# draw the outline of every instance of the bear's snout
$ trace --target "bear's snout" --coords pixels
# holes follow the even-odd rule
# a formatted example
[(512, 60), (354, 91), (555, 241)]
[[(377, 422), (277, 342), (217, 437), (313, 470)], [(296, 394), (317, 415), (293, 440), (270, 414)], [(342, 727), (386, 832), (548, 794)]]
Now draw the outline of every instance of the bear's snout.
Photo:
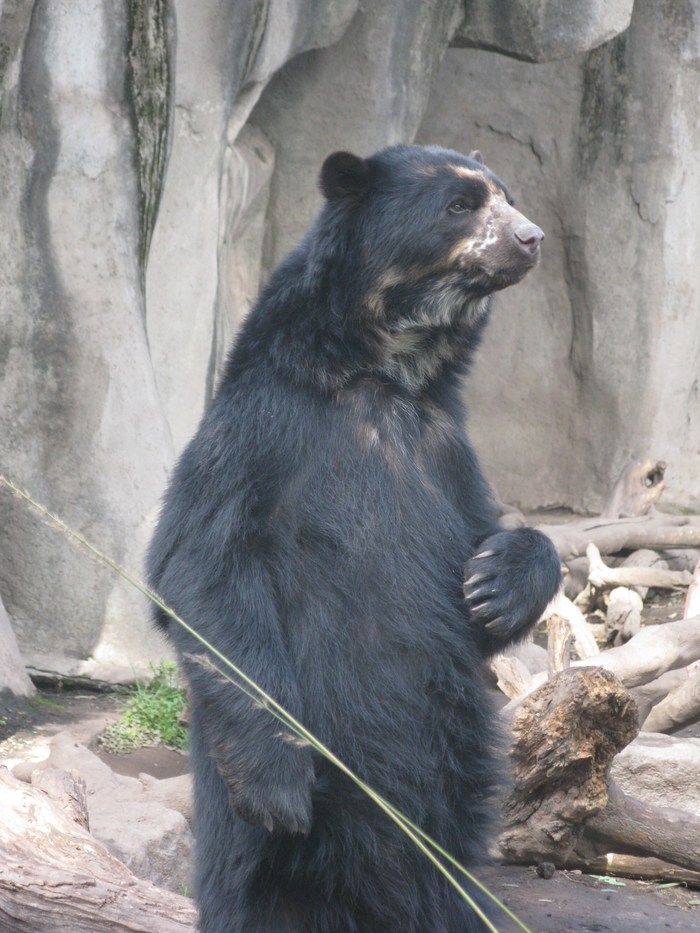
[(536, 225), (528, 222), (519, 226), (514, 232), (514, 236), (520, 245), (529, 252), (534, 254), (538, 252), (541, 243), (544, 238), (544, 232)]

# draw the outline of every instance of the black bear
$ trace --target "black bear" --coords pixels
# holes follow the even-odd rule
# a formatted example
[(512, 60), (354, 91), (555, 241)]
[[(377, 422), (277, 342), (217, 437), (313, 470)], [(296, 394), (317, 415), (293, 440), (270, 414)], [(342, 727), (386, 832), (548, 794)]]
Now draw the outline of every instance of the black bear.
[[(538, 261), (543, 232), (514, 209), (508, 189), (480, 160), (440, 148), (396, 145), (365, 159), (343, 152), (327, 157), (319, 180), (326, 203), (300, 244), (273, 273), (240, 332), (213, 400), (173, 473), (148, 558), (149, 582), (163, 600), (333, 750), (350, 768), (466, 865), (483, 858), (497, 759), (495, 717), (485, 690), (482, 660), (527, 633), (559, 586), (560, 565), (551, 543), (536, 530), (502, 530), (490, 491), (465, 434), (461, 379), (485, 324), (492, 293), (518, 282)], [(461, 933), (483, 930), (483, 922), (409, 839), (343, 774), (301, 742), (290, 742), (270, 713), (193, 657), (203, 650), (162, 612), (158, 617), (180, 652), (191, 690), (191, 758), (195, 781), (196, 889), (203, 933)]]

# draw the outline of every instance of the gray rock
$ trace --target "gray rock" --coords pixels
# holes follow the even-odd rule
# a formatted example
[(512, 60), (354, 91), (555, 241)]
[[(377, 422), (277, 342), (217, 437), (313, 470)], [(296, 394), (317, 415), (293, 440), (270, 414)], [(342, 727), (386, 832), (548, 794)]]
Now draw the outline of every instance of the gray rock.
[[(86, 0), (57, 0), (51, 3), (12, 5), (25, 30), (17, 54), (4, 73), (2, 120), (0, 127), (0, 255), (0, 357), (3, 369), (0, 384), (0, 469), (117, 560), (138, 568), (150, 510), (154, 508), (172, 458), (172, 444), (154, 379), (144, 325), (144, 307), (139, 268), (139, 213), (134, 144), (124, 79), (125, 6), (100, 6)], [(94, 563), (18, 501), (3, 493), (0, 497), (0, 583), (22, 649), (46, 648), (128, 664), (164, 655), (163, 643), (145, 622), (143, 597)]]
[[(161, 795), (150, 779), (147, 794), (140, 780), (116, 774), (105, 764), (69, 733), (63, 732), (52, 738), (49, 757), (38, 767), (74, 771), (84, 779), (87, 789), (87, 803), (90, 832), (138, 876), (173, 891), (191, 887), (191, 860), (193, 837), (184, 814), (160, 802), (173, 799), (173, 792), (166, 789)], [(27, 766), (17, 766), (12, 770), (16, 777), (27, 780)]]
[(153, 676), (153, 667), (141, 665), (126, 666), (97, 661), (93, 658), (85, 660), (56, 654), (40, 653), (32, 653), (25, 656), (26, 666), (32, 674), (45, 681), (59, 683), (63, 680), (90, 681), (96, 685), (129, 686), (150, 681)]
[(412, 140), (425, 110), (433, 76), (462, 16), (461, 5), (449, 0), (425, 0), (422, 4), (400, 0), (371, 0), (360, 10), (339, 42), (295, 58), (272, 79), (251, 116), (251, 123), (272, 141), (276, 155), (267, 219), (269, 224), (264, 264), (269, 270), (295, 245), (320, 202), (317, 184), (318, 174), (324, 158), (333, 150), (346, 149), (366, 155), (388, 144)]
[[(558, 504), (594, 511), (606, 498), (613, 480), (631, 459), (650, 454), (669, 462), (664, 504), (700, 508), (696, 479), (700, 412), (697, 372), (700, 285), (695, 272), (700, 184), (693, 160), (700, 143), (697, 90), (700, 29), (691, 7), (670, 1), (642, 4), (624, 0), (611, 3), (459, 0), (332, 0), (305, 4), (297, 0), (143, 0), (130, 31), (126, 5), (95, 4), (84, 0), (3, 0), (0, 17), (0, 469), (136, 574), (168, 471), (211, 395), (228, 345), (267, 271), (295, 241), (320, 203), (315, 183), (324, 155), (340, 147), (366, 153), (392, 142), (413, 140), (483, 150), (488, 164), (513, 183), (521, 207), (547, 231), (542, 268), (501, 297), (470, 383), (471, 431), (501, 498), (527, 509)], [(163, 657), (169, 651), (149, 625), (143, 597), (94, 564), (19, 502), (0, 493), (0, 586), (22, 651), (59, 653), (129, 668)], [(450, 43), (486, 46), (543, 63), (535, 65), (472, 48), (447, 48)]]
[(694, 257), (700, 254), (700, 227), (690, 219), (700, 206), (700, 182), (693, 163), (700, 143), (698, 77), (700, 23), (689, 7), (666, 2), (636, 5), (628, 31), (590, 53), (562, 61), (531, 65), (482, 51), (448, 50), (418, 135), (419, 142), (440, 142), (463, 151), (480, 148), (488, 165), (511, 184), (521, 209), (545, 230), (542, 265), (520, 285), (497, 296), (494, 316), (468, 385), (472, 435), (501, 498), (525, 508), (562, 505), (598, 512), (619, 473), (631, 460), (651, 454), (670, 463), (662, 505), (699, 509), (697, 438), (700, 434), (700, 393), (697, 388), (700, 290)]
[(467, 0), (465, 20), (453, 40), (454, 46), (488, 49), (531, 62), (540, 62), (570, 57), (578, 53), (596, 48), (625, 30), (629, 25), (635, 0), (581, 0), (573, 4), (568, 0), (513, 0), (497, 3), (492, 0)]
[(35, 693), (35, 689), (25, 670), (25, 664), (20, 654), (10, 620), (0, 599), (0, 691), (7, 690), (17, 696), (30, 696)]
[(146, 291), (148, 336), (155, 376), (177, 449), (183, 446), (193, 432), (212, 389), (216, 371), (231, 334), (257, 293), (267, 188), (275, 157), (268, 142), (254, 133), (240, 134), (254, 106), (274, 74), (290, 59), (307, 50), (339, 40), (358, 7), (357, 0), (307, 4), (256, 0), (203, 0), (194, 4), (187, 0), (176, 0), (177, 41), (176, 45), (173, 141), (147, 268)]
[(700, 739), (676, 738), (662, 734), (642, 732), (639, 736), (614, 758), (610, 774), (622, 790), (651, 804), (688, 811), (700, 816)]

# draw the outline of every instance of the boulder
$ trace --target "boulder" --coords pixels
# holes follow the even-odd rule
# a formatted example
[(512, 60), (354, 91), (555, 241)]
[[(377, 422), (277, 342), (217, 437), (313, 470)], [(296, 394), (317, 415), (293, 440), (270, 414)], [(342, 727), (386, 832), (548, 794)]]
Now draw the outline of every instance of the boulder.
[[(89, 0), (58, 0), (49, 4), (15, 3), (8, 27), (15, 56), (3, 72), (0, 136), (0, 269), (0, 321), (2, 372), (0, 383), (0, 472), (27, 490), (113, 558), (138, 569), (152, 514), (174, 455), (170, 434), (155, 382), (146, 333), (144, 299), (141, 286), (139, 196), (136, 172), (135, 134), (130, 121), (125, 77), (126, 7), (97, 5)], [(4, 490), (0, 496), (0, 584), (21, 650), (49, 649), (128, 664), (165, 656), (163, 642), (146, 622), (142, 595), (123, 585)]]
[(20, 654), (9, 617), (0, 599), (0, 692), (7, 689), (16, 696), (32, 696), (36, 690), (26, 672), (24, 662)]
[[(687, 4), (614, 2), (411, 0), (339, 0), (304, 5), (300, 0), (153, 0), (113, 6), (82, 0), (12, 0), (0, 15), (0, 435), (0, 470), (137, 576), (168, 472), (210, 398), (229, 344), (271, 266), (295, 243), (320, 203), (315, 180), (324, 157), (335, 148), (367, 153), (393, 142), (414, 141), (481, 150), (490, 166), (512, 184), (520, 205), (546, 232), (542, 268), (501, 296), (469, 384), (472, 436), (502, 499), (529, 509), (557, 504), (596, 512), (624, 465), (645, 455), (669, 462), (665, 505), (698, 508), (696, 438), (700, 430), (700, 399), (695, 378), (700, 345), (694, 260), (700, 246), (696, 218), (700, 188), (692, 157), (700, 143), (697, 88), (698, 24)], [(168, 648), (148, 622), (147, 603), (5, 491), (0, 492), (0, 587), (21, 649), (135, 668), (169, 655)]]
[[(184, 809), (187, 800), (186, 781), (178, 780), (175, 788), (169, 782), (148, 778), (145, 785), (141, 780), (116, 774), (68, 731), (55, 736), (51, 741), (49, 756), (37, 767), (36, 763), (23, 763), (13, 767), (13, 774), (21, 779), (34, 781), (31, 775), (46, 769), (77, 772), (84, 781), (87, 789), (87, 805), (90, 833), (139, 877), (176, 892), (191, 888), (191, 860), (193, 837), (186, 818), (179, 809), (173, 809), (168, 803), (175, 801)], [(170, 785), (161, 790), (159, 784)]]
[(678, 738), (659, 733), (643, 732), (614, 758), (610, 774), (612, 779), (628, 794), (658, 806), (685, 810), (700, 816), (700, 739)]
[(599, 512), (623, 467), (645, 455), (668, 462), (662, 507), (700, 508), (697, 480), (700, 403), (697, 381), (700, 328), (697, 315), (700, 293), (694, 258), (700, 253), (700, 230), (692, 218), (700, 203), (700, 181), (693, 162), (700, 143), (700, 120), (697, 79), (700, 56), (700, 22), (689, 7), (668, 2), (635, 4), (629, 29), (594, 50), (565, 59), (533, 65), (484, 51), (450, 48), (435, 81), (417, 141), (482, 151), (487, 164), (511, 185), (520, 208), (545, 231), (541, 266), (520, 285), (496, 297), (494, 315), (469, 380), (470, 431), (500, 498), (526, 508), (565, 505), (580, 511)]
[(458, 47), (488, 49), (529, 62), (539, 62), (565, 58), (596, 48), (621, 33), (629, 26), (634, 0), (582, 0), (574, 4), (566, 0), (516, 0), (495, 4), (486, 0), (472, 0), (467, 5), (467, 15), (451, 44)]

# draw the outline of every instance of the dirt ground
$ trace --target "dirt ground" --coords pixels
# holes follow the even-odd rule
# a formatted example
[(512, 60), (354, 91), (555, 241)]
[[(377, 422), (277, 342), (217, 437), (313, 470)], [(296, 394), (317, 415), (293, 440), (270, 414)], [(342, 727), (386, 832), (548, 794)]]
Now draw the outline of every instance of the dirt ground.
[[(576, 872), (557, 871), (549, 881), (538, 877), (533, 866), (493, 865), (481, 867), (475, 874), (535, 933), (691, 933), (700, 931), (700, 892), (680, 887), (621, 879), (615, 884)], [(30, 702), (14, 701), (0, 695), (0, 760), (22, 758), (25, 750), (61, 730), (70, 729), (85, 743), (105, 726), (117, 718), (124, 698), (117, 695), (65, 691), (61, 693), (43, 693)], [(182, 773), (187, 769), (186, 755), (163, 748), (147, 748), (122, 756), (100, 754), (115, 771), (134, 776), (144, 771), (160, 778)], [(518, 928), (507, 918), (496, 923), (500, 933), (514, 933)]]

